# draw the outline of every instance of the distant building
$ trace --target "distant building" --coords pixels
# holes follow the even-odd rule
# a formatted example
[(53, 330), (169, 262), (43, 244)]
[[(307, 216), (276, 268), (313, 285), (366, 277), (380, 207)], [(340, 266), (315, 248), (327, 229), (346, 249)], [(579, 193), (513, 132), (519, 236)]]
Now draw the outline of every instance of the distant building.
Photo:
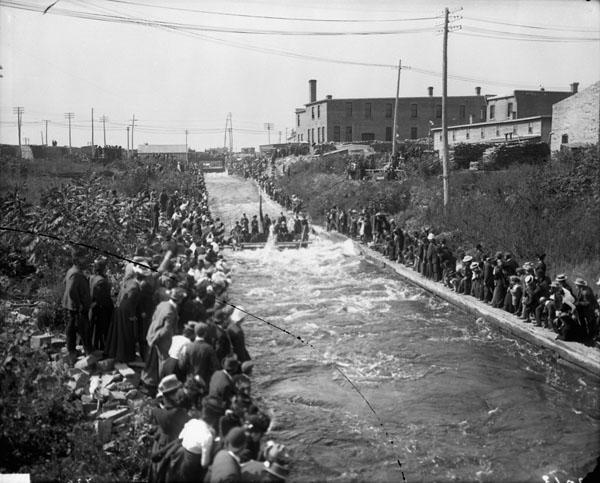
[(563, 146), (573, 146), (585, 144), (593, 144), (600, 145), (600, 81), (587, 88), (555, 104), (552, 109), (552, 134), (550, 146), (552, 151), (557, 151)]
[[(317, 91), (316, 80), (309, 80), (310, 98), (306, 106), (295, 110), (295, 141), (301, 143), (317, 144), (325, 142), (392, 141), (395, 104), (395, 98), (357, 98), (335, 99), (329, 94), (325, 98), (317, 101)], [(428, 96), (418, 97), (402, 97), (398, 99), (397, 140), (416, 139), (430, 136), (430, 129), (441, 125), (442, 115), (442, 99), (438, 96), (433, 96), (433, 87), (428, 87)], [(486, 117), (486, 100), (477, 86), (475, 96), (451, 96), (447, 98), (448, 124), (453, 125), (484, 121)]]
[[(577, 93), (578, 83), (572, 83), (570, 91), (547, 91), (515, 90), (511, 95), (503, 96), (491, 96), (487, 98), (486, 105), (487, 120), (485, 122), (464, 124), (448, 127), (448, 147), (461, 143), (492, 143), (525, 142), (533, 143), (542, 142), (550, 144), (553, 120), (552, 116), (553, 105)], [(442, 151), (442, 131), (440, 126), (432, 129), (434, 151)]]
[(137, 155), (144, 157), (162, 158), (160, 157), (182, 161), (186, 159), (187, 150), (186, 145), (156, 145), (142, 144), (144, 145), (138, 145)]

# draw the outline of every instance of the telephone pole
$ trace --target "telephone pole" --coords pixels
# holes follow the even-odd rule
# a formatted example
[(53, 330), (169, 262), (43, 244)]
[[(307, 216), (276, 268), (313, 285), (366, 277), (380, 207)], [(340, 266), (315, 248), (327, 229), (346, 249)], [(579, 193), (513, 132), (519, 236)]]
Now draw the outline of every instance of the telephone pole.
[(13, 107), (13, 112), (17, 114), (18, 122), (18, 131), (19, 151), (19, 156), (21, 156), (22, 155), (21, 150), (22, 147), (21, 142), (21, 133), (22, 119), (22, 115), (24, 111), (24, 107), (15, 107), (14, 109)]
[(70, 112), (66, 113), (65, 112), (65, 116), (68, 120), (69, 128), (69, 155), (73, 154), (72, 153), (71, 134), (71, 120), (74, 116), (74, 113)]
[(91, 125), (92, 131), (91, 150), (91, 157), (93, 160), (95, 152), (94, 139), (94, 110), (95, 109), (91, 108)]
[(103, 125), (103, 133), (104, 147), (106, 147), (106, 133), (105, 124), (108, 119), (104, 114), (100, 119), (102, 121)]
[(264, 123), (264, 130), (265, 128), (268, 132), (268, 142), (269, 146), (271, 144), (270, 139), (270, 131), (274, 128), (274, 124), (272, 123)]
[[(443, 172), (442, 176), (443, 182), (443, 201), (444, 211), (447, 211), (449, 200), (449, 171), (448, 167), (449, 159), (449, 155), (447, 121), (448, 117), (447, 112), (447, 56), (448, 41), (449, 23), (449, 8), (444, 8), (443, 49), (443, 78), (442, 101), (442, 154)], [(462, 28), (458, 26), (451, 29), (454, 30)], [(462, 17), (453, 17), (454, 21)], [(459, 8), (453, 11), (461, 10), (463, 8)]]
[(136, 119), (135, 118), (135, 113), (132, 118), (131, 135), (131, 145), (132, 153), (133, 155), (135, 151), (134, 144), (134, 128)]
[(128, 126), (126, 127), (127, 133), (127, 157), (129, 160), (130, 155), (129, 140), (129, 134), (130, 126)]
[(188, 146), (188, 130), (185, 130), (186, 140), (185, 144), (186, 148), (186, 166), (189, 166)]
[(397, 124), (399, 91), (400, 87), (401, 64), (401, 60), (400, 58), (398, 66), (397, 85), (395, 102), (394, 111), (394, 121), (392, 139), (392, 158), (394, 158), (396, 154), (397, 144), (397, 138), (396, 140), (397, 132)]
[(48, 146), (48, 124), (49, 120), (43, 120), (44, 123), (45, 121), (46, 142), (46, 146)]

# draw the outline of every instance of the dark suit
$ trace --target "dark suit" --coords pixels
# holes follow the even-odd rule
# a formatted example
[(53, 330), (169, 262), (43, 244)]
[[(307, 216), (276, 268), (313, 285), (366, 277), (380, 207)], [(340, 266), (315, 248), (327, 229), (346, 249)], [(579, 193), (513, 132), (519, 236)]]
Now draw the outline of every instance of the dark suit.
[(175, 334), (178, 318), (177, 307), (171, 300), (160, 303), (155, 309), (149, 329), (146, 338), (149, 348), (149, 352), (146, 361), (146, 366), (142, 374), (142, 380), (148, 387), (157, 387), (160, 380), (163, 376), (163, 368), (164, 364), (168, 358), (168, 352), (171, 346), (172, 338)]
[(229, 406), (231, 396), (235, 395), (237, 391), (236, 390), (232, 377), (223, 370), (217, 370), (212, 376), (210, 380), (209, 391), (209, 395), (219, 397)]
[(211, 477), (204, 479), (210, 483), (237, 483), (241, 481), (241, 472), (240, 465), (236, 459), (230, 454), (228, 450), (224, 449), (217, 453), (213, 461), (212, 467), (209, 474)]
[(241, 327), (238, 322), (231, 322), (227, 328), (227, 330), (231, 343), (233, 351), (237, 356), (240, 363), (242, 363), (251, 359), (246, 347), (245, 339), (245, 335)]
[(212, 346), (202, 339), (196, 339), (187, 349), (178, 363), (179, 368), (183, 374), (192, 375), (192, 376), (199, 375), (205, 383), (209, 383), (213, 374), (220, 369), (220, 365), (217, 359), (216, 353)]

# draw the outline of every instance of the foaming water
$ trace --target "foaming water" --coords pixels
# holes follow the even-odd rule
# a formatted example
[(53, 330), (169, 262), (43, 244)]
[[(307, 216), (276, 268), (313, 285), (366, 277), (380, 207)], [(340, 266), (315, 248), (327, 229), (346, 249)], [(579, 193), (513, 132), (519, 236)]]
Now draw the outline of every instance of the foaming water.
[[(542, 476), (550, 474), (564, 481), (584, 476), (593, 466), (599, 453), (600, 405), (597, 381), (559, 365), (542, 350), (507, 336), (413, 286), (406, 284), (391, 270), (365, 260), (351, 242), (335, 243), (324, 239), (300, 250), (241, 251), (230, 254), (236, 273), (231, 297), (252, 313), (300, 337), (305, 343), (250, 317), (245, 323), (249, 348), (257, 362), (256, 379), (261, 397), (276, 410), (277, 427), (272, 437), (293, 447), (296, 461), (294, 481), (402, 481), (395, 457), (401, 459), (408, 481), (543, 481)], [(337, 370), (336, 366), (354, 383), (376, 411), (395, 443), (390, 444), (366, 404)]]

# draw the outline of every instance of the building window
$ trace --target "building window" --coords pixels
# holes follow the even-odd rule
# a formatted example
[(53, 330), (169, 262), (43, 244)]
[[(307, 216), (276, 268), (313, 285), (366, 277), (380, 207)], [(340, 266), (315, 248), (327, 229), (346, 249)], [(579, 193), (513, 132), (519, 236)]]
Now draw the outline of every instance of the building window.
[(371, 103), (365, 103), (364, 108), (364, 114), (365, 118), (371, 118)]
[(561, 137), (561, 144), (568, 144), (569, 140), (568, 134), (563, 134)]
[(297, 125), (299, 128), (300, 124), (300, 115), (297, 115)]
[(417, 139), (417, 127), (411, 127), (411, 139)]
[(386, 103), (385, 106), (385, 117), (387, 118), (391, 118), (392, 116), (392, 104), (390, 103)]
[(442, 134), (439, 135), (439, 139), (441, 142), (443, 137)]
[(313, 144), (315, 141), (315, 131), (313, 127), (312, 129), (312, 133), (311, 134)]
[(470, 130), (467, 130), (466, 133), (466, 138), (467, 140), (470, 139)]
[(436, 112), (436, 118), (440, 119), (441, 117), (442, 119), (442, 105), (437, 105), (435, 106)]
[(465, 119), (466, 115), (466, 109), (465, 105), (460, 105), (459, 108), (459, 118), (461, 119)]
[(326, 141), (325, 136), (325, 128), (324, 126), (320, 129), (322, 129), (322, 139), (324, 143)]
[(485, 121), (485, 108), (482, 107), (480, 110), (480, 121)]
[(507, 118), (512, 118), (513, 107), (513, 103), (511, 102), (510, 101), (507, 105)]
[(350, 102), (346, 102), (345, 106), (346, 116), (347, 117), (352, 117), (352, 103)]
[(411, 104), (411, 118), (414, 119), (418, 117), (418, 105), (416, 104)]
[(456, 139), (456, 132), (454, 131), (452, 131), (452, 141), (455, 141)]
[(513, 134), (517, 134), (517, 125), (513, 125), (512, 128), (512, 132)]
[(484, 128), (481, 128), (480, 131), (480, 138), (484, 138), (485, 136), (485, 132)]
[(491, 105), (490, 108), (490, 119), (495, 119), (495, 105)]
[(317, 117), (320, 118), (321, 108), (321, 107), (319, 104), (317, 107)]
[(352, 137), (353, 136), (352, 131), (352, 127), (350, 126), (346, 126), (345, 140), (348, 142), (350, 142), (353, 140)]
[(393, 132), (392, 131), (392, 127), (387, 126), (385, 132), (385, 141), (392, 141), (392, 136)]
[(336, 142), (340, 142), (341, 140), (341, 135), (340, 126), (334, 126), (333, 137), (333, 141)]
[(321, 143), (321, 129), (319, 128), (317, 128), (317, 143)]
[(310, 145), (310, 130), (311, 129), (307, 130), (307, 141)]
[(311, 109), (311, 116), (314, 121), (315, 118), (315, 110), (314, 105)]
[(533, 133), (533, 125), (530, 121), (528, 124), (528, 133), (531, 134)]
[(496, 136), (500, 136), (500, 129), (497, 125), (496, 130)]

